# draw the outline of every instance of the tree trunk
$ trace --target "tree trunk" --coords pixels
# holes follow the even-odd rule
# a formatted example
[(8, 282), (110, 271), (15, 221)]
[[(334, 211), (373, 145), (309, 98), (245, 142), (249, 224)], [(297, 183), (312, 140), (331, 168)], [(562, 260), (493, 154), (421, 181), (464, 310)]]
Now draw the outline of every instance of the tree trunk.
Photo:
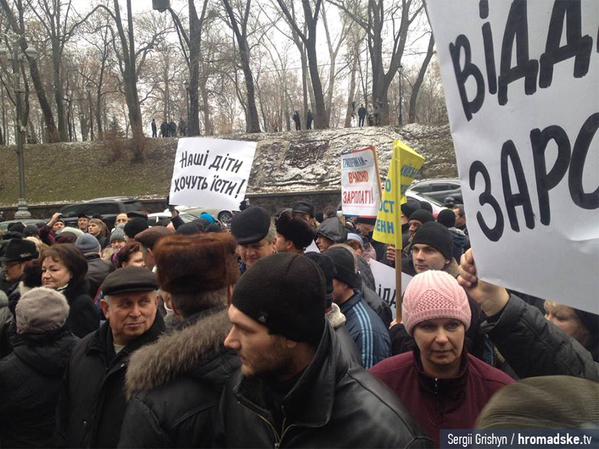
[(414, 123), (416, 120), (416, 111), (418, 94), (422, 85), (429, 64), (432, 58), (434, 51), (434, 37), (432, 33), (431, 33), (427, 50), (427, 53), (420, 68), (417, 78), (412, 88), (412, 91), (410, 97), (408, 117), (408, 123)]
[(69, 141), (68, 128), (68, 122), (64, 105), (64, 91), (61, 73), (61, 56), (59, 48), (60, 43), (55, 40), (58, 38), (52, 37), (52, 59), (53, 73), (54, 95), (56, 106), (56, 114), (58, 121), (58, 129), (61, 142), (62, 141)]
[(356, 60), (357, 59), (353, 58), (352, 66), (350, 70), (351, 74), (350, 79), (350, 84), (348, 94), (347, 107), (345, 119), (344, 123), (344, 127), (347, 128), (351, 127), (351, 120), (353, 115), (355, 118), (355, 109), (356, 103), (354, 99), (355, 98), (356, 80)]
[(196, 136), (200, 135), (199, 115), (199, 97), (198, 93), (200, 73), (201, 45), (201, 23), (196, 10), (194, 0), (188, 0), (189, 12), (190, 39), (189, 40), (189, 90), (186, 94), (186, 101), (189, 101), (187, 122), (188, 128), (188, 136)]

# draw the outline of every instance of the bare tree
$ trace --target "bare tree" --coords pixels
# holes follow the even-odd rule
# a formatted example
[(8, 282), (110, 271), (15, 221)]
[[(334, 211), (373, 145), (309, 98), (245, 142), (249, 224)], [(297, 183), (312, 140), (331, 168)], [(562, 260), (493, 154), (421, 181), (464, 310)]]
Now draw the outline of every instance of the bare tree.
[[(354, 21), (366, 31), (371, 62), (372, 72), (372, 99), (378, 118), (378, 123), (382, 125), (389, 125), (389, 108), (388, 93), (389, 87), (399, 68), (406, 44), (410, 26), (423, 10), (424, 6), (422, 0), (392, 0), (389, 7), (385, 7), (385, 0), (368, 0), (368, 5), (366, 11), (360, 8), (360, 3), (353, 0), (329, 0), (329, 2), (337, 6), (350, 15)], [(392, 22), (393, 30), (393, 43), (390, 57), (384, 55), (384, 26), (386, 21)], [(394, 17), (399, 17), (399, 26), (395, 22)], [(385, 67), (385, 61), (389, 61), (387, 71)]]
[(228, 21), (229, 25), (233, 31), (238, 47), (240, 60), (244, 76), (247, 100), (245, 105), (246, 121), (246, 131), (249, 133), (256, 133), (260, 132), (259, 117), (255, 97), (255, 87), (253, 75), (250, 64), (250, 46), (248, 42), (248, 21), (250, 16), (251, 4), (251, 0), (245, 0), (245, 5), (242, 9), (243, 2), (238, 2), (236, 7), (237, 13), (234, 11), (231, 0), (221, 0), (224, 6), (228, 17)]
[[(41, 77), (37, 61), (28, 56), (28, 62), (30, 70), (30, 75), (34, 84), (39, 103), (42, 110), (46, 129), (47, 142), (58, 142), (60, 138), (58, 132), (55, 122), (51, 106), (48, 100), (44, 86)], [(21, 0), (16, 0), (15, 5), (17, 10), (18, 20), (6, 0), (0, 0), (0, 4), (10, 25), (11, 30), (15, 33), (21, 36), (19, 40), (21, 48), (23, 52), (28, 48), (28, 43), (25, 34), (24, 8)]]
[(416, 79), (412, 87), (412, 91), (410, 96), (408, 116), (408, 123), (414, 123), (416, 120), (416, 114), (417, 98), (430, 62), (434, 53), (434, 38), (431, 31), (427, 51), (427, 52), (420, 68)]
[(302, 0), (302, 4), (304, 15), (304, 21), (307, 32), (301, 30), (287, 5), (285, 0), (277, 0), (278, 3), (289, 24), (302, 41), (305, 47), (308, 59), (310, 76), (314, 98), (314, 106), (315, 110), (314, 119), (315, 128), (320, 129), (324, 129), (329, 127), (329, 123), (327, 111), (324, 98), (322, 84), (320, 78), (316, 48), (316, 35), (318, 18), (320, 14), (322, 0), (315, 0), (314, 11), (310, 0)]

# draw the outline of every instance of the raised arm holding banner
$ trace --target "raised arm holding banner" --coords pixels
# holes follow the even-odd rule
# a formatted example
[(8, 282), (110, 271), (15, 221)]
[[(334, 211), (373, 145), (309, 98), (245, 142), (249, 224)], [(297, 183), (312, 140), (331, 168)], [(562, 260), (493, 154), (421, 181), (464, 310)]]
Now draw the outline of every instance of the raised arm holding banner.
[(599, 4), (596, 0), (495, 2), (474, 0), (455, 2), (434, 0), (426, 2), (437, 45), (452, 132), (455, 145), (469, 232), (480, 278), (489, 282), (599, 314), (599, 275), (599, 127), (599, 55), (598, 51)]

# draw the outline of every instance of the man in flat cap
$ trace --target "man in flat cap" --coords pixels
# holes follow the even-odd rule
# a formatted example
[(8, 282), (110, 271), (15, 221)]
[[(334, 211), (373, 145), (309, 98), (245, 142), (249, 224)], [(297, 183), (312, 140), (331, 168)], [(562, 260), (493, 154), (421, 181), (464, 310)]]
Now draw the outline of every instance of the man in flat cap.
[(298, 201), (292, 205), (291, 211), (292, 211), (293, 218), (299, 218), (304, 220), (314, 229), (318, 228), (318, 223), (315, 217), (315, 211), (314, 206), (310, 203), (306, 201)]
[(58, 410), (58, 442), (61, 447), (72, 447), (87, 448), (92, 447), (113, 448), (117, 446), (127, 403), (125, 395), (125, 376), (130, 355), (139, 348), (157, 339), (164, 329), (164, 324), (157, 310), (157, 280), (155, 274), (145, 268), (131, 266), (117, 270), (108, 275), (100, 287), (105, 295), (101, 303), (102, 310), (107, 320), (99, 329), (83, 338), (74, 349), (66, 372)]
[(276, 228), (270, 216), (266, 210), (257, 206), (253, 206), (246, 209), (233, 217), (231, 224), (231, 231), (237, 242), (237, 252), (241, 260), (242, 264), (241, 268), (242, 272), (252, 267), (259, 259), (272, 255), (276, 253)]
[(0, 258), (0, 262), (2, 266), (6, 283), (5, 292), (8, 297), (14, 294), (18, 294), (18, 284), (24, 272), (25, 262), (38, 258), (38, 252), (35, 243), (29, 240), (24, 240), (15, 238), (8, 241), (3, 248), (3, 254)]
[(153, 249), (160, 239), (170, 234), (167, 228), (163, 226), (153, 226), (135, 235), (134, 239), (142, 245), (142, 250), (145, 266), (149, 269), (153, 271), (156, 264), (153, 253)]
[(214, 447), (370, 447), (376, 448), (430, 447), (431, 442), (418, 431), (409, 415), (394, 394), (382, 386), (367, 372), (349, 359), (332, 328), (325, 319), (325, 278), (319, 267), (306, 256), (288, 253), (280, 253), (260, 260), (236, 283), (228, 313), (232, 326), (224, 346), (239, 352), (242, 365), (225, 388), (220, 407), (220, 423)]

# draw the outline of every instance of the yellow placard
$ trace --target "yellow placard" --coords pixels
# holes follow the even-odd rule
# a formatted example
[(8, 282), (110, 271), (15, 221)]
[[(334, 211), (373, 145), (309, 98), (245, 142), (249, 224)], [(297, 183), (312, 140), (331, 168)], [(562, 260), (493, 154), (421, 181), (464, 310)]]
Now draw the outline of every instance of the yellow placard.
[[(373, 235), (373, 240), (398, 247), (401, 247), (401, 226), (400, 219), (401, 213), (399, 205), (406, 202), (405, 192), (421, 169), (424, 163), (425, 159), (415, 151), (404, 143), (398, 140), (394, 142), (392, 158), (384, 188)], [(400, 174), (398, 183), (398, 173)], [(399, 189), (396, 187), (400, 185)]]

